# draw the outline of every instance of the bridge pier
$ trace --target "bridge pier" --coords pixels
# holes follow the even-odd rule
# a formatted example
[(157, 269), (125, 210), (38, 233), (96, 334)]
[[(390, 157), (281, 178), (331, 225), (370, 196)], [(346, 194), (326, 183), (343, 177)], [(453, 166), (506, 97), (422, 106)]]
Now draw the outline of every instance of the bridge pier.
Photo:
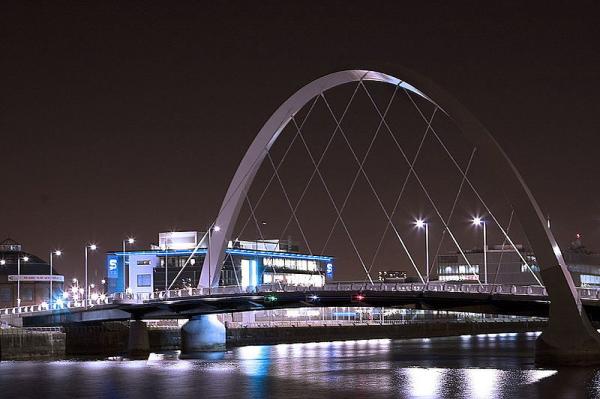
[(561, 366), (587, 366), (600, 364), (600, 335), (592, 325), (567, 271), (559, 267), (542, 269), (542, 277), (548, 290), (550, 302), (548, 325), (536, 341), (536, 363), (544, 365)]
[(224, 351), (226, 347), (226, 330), (224, 325), (218, 319), (216, 315), (202, 315), (191, 318), (187, 323), (182, 326), (181, 333), (181, 352), (184, 357), (193, 357), (194, 354), (200, 352)]
[(148, 356), (150, 352), (149, 336), (148, 329), (146, 323), (140, 320), (131, 320), (129, 328), (128, 349), (128, 353), (129, 357), (134, 358), (143, 358)]

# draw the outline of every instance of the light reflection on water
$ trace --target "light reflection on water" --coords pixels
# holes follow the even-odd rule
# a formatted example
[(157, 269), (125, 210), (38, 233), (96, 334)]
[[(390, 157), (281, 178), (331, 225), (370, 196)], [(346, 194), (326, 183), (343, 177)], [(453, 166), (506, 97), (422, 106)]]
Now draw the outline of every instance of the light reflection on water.
[(325, 398), (425, 398), (448, 397), (472, 398), (521, 397), (600, 397), (600, 372), (595, 369), (580, 368), (553, 370), (536, 368), (533, 362), (533, 348), (537, 334), (498, 334), (395, 341), (387, 340), (341, 341), (325, 343), (291, 344), (240, 347), (225, 353), (208, 355), (204, 359), (178, 360), (176, 354), (152, 354), (147, 361), (114, 361), (0, 362), (0, 393), (2, 398), (54, 397), (77, 398), (177, 398), (184, 397), (207, 398), (256, 398), (267, 397), (291, 399), (308, 397)]

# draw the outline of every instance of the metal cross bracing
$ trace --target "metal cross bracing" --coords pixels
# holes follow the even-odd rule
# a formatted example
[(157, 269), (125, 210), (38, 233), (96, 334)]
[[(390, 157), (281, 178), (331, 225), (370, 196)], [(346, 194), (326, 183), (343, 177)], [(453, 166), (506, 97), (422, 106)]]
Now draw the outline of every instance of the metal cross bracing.
[[(400, 87), (400, 81), (396, 86), (383, 111), (379, 107), (362, 79), (359, 79), (340, 116), (336, 115), (324, 92), (320, 92), (310, 103), (307, 113), (299, 124), (297, 114), (292, 114), (285, 125), (293, 128), (293, 137), (277, 163), (272, 156), (270, 148), (263, 149), (272, 173), (256, 202), (252, 204), (246, 192), (245, 199), (249, 214), (237, 236), (241, 236), (252, 220), (261, 240), (265, 239), (256, 212), (273, 181), (276, 181), (281, 190), (290, 213), (279, 237), (283, 238), (292, 221), (297, 226), (303, 242), (310, 254), (314, 253), (308, 237), (297, 214), (298, 209), (315, 177), (320, 181), (335, 212), (335, 219), (320, 253), (325, 251), (332, 237), (336, 227), (340, 224), (365, 274), (365, 280), (373, 284), (371, 273), (387, 233), (391, 229), (406, 255), (415, 273), (422, 282), (426, 281), (403, 237), (398, 226), (393, 220), (409, 180), (413, 176), (426, 196), (442, 226), (442, 236), (438, 244), (433, 263), (425, 265), (428, 277), (435, 264), (435, 260), (442, 246), (444, 238), (449, 235), (478, 284), (482, 284), (480, 277), (481, 273), (476, 273), (450, 226), (454, 213), (465, 183), (473, 190), (494, 222), (498, 221), (467, 175), (477, 148), (472, 149), (466, 168), (462, 169), (431, 124), (439, 109), (435, 104), (431, 116), (427, 117), (411, 96), (406, 88), (401, 88), (426, 124), (415, 155), (410, 159), (386, 120), (387, 115)], [(444, 217), (436, 202), (429, 193), (426, 185), (415, 169), (415, 164), (419, 158), (423, 145), (429, 133), (433, 134), (451, 160), (459, 170), (461, 180), (448, 215)], [(350, 197), (360, 176), (364, 178), (386, 220), (380, 239), (370, 262), (365, 261), (343, 215)], [(387, 209), (364, 167), (365, 163), (382, 128), (391, 138), (408, 167), (408, 172), (402, 181), (400, 192), (391, 210)], [(352, 183), (344, 195), (340, 207), (337, 203), (321, 170), (321, 166), (336, 135), (342, 137), (357, 167)], [(365, 93), (380, 118), (362, 158), (358, 154), (341, 125), (359, 89)], [(299, 140), (313, 165), (312, 171), (298, 198), (294, 203), (288, 194), (284, 180), (280, 174), (280, 169), (292, 147)], [(303, 132), (304, 125), (311, 115), (318, 101), (323, 102), (335, 126), (323, 150), (319, 156), (314, 155)], [(529, 266), (508, 236), (508, 232), (499, 225), (501, 231), (524, 261)], [(541, 283), (531, 268), (529, 268), (537, 282)]]

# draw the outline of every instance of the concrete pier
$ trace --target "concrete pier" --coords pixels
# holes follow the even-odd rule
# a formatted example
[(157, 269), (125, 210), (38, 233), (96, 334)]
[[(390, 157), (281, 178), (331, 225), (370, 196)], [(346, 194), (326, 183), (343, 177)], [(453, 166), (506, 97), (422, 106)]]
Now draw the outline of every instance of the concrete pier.
[(140, 320), (131, 320), (129, 328), (128, 349), (128, 356), (132, 358), (147, 357), (150, 352), (150, 348), (149, 337), (148, 329), (146, 323)]
[(224, 351), (226, 348), (226, 330), (224, 325), (218, 319), (216, 315), (202, 315), (191, 319), (181, 328), (181, 345), (182, 355), (188, 357), (193, 357), (194, 353), (216, 351)]

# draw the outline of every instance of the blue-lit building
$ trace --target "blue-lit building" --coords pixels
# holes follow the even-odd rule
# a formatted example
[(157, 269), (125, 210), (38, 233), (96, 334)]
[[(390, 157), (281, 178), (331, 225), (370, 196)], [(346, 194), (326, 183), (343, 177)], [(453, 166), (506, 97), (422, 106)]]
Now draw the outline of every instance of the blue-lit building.
[[(106, 253), (107, 285), (108, 293), (122, 292), (147, 293), (163, 290), (172, 284), (172, 289), (191, 287), (197, 287), (206, 253), (207, 243), (198, 239), (204, 235), (195, 231), (159, 233), (159, 243), (146, 250), (124, 251), (114, 251)], [(263, 284), (279, 283), (288, 285), (321, 286), (328, 280), (333, 278), (333, 258), (329, 256), (313, 255), (300, 252), (298, 247), (291, 243), (278, 240), (242, 241), (229, 242), (223, 267), (221, 271), (220, 286), (240, 286), (245, 288)]]

